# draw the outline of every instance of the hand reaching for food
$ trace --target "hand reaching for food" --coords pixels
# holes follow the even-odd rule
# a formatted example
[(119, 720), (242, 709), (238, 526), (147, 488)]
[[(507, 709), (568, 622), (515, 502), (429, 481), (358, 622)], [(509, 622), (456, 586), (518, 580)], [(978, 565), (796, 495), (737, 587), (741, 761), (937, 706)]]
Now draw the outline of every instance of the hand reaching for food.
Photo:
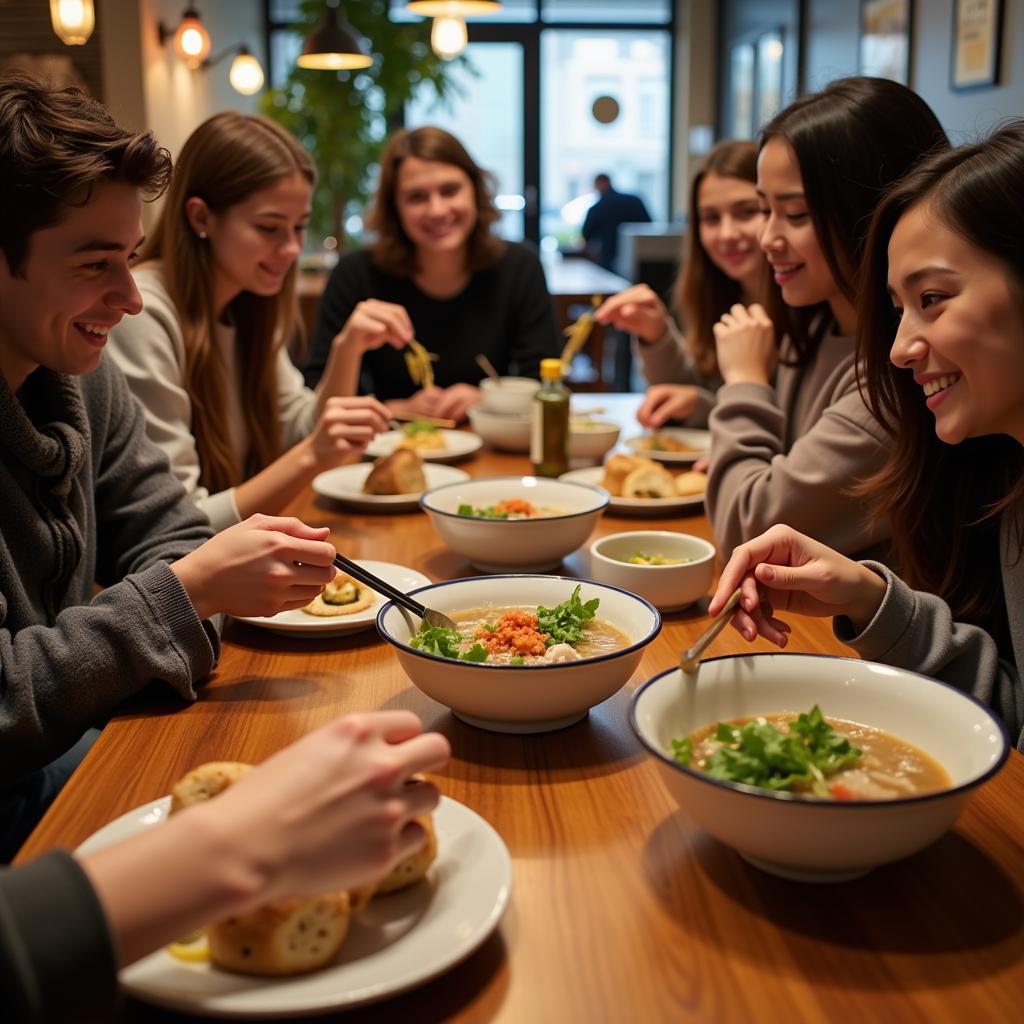
[(360, 353), (379, 348), (385, 344), (389, 344), (398, 349), (404, 348), (414, 337), (413, 326), (404, 306), (375, 299), (368, 299), (358, 303), (334, 340), (334, 344), (345, 347), (351, 347)]
[(737, 302), (713, 327), (716, 346), (716, 356), (719, 370), (726, 384), (746, 382), (764, 384), (771, 382), (778, 364), (778, 354), (773, 323), (761, 305), (755, 303), (747, 308)]
[(480, 389), (470, 384), (458, 383), (445, 388), (434, 387), (421, 389), (403, 404), (403, 408), (415, 415), (460, 421), (465, 419), (469, 409), (482, 399)]
[(383, 404), (374, 398), (363, 396), (359, 397), (331, 397), (326, 400), (322, 413), (305, 443), (317, 472), (332, 468), (340, 464), (349, 456), (363, 451), (376, 434), (388, 430), (389, 412)]
[(650, 344), (658, 341), (665, 335), (667, 328), (667, 310), (658, 295), (646, 284), (637, 284), (605, 300), (594, 313), (594, 319), (601, 324), (609, 324), (623, 331), (636, 335), (642, 342)]
[(886, 592), (886, 581), (867, 567), (784, 525), (776, 525), (757, 538), (735, 548), (723, 571), (708, 610), (711, 616), (717, 615), (737, 587), (741, 589), (740, 603), (730, 622), (745, 639), (752, 641), (759, 635), (781, 647), (786, 645), (789, 626), (775, 616), (778, 611), (788, 611), (813, 616), (847, 615), (859, 632), (868, 625), (880, 606)]
[(670, 421), (686, 420), (694, 411), (699, 401), (699, 390), (691, 385), (667, 384), (656, 384), (649, 387), (644, 400), (637, 413), (637, 418), (641, 425), (650, 430), (657, 430)]
[(218, 534), (171, 565), (187, 593), (200, 620), (221, 612), (241, 616), (265, 616), (306, 605), (335, 577), (335, 548), (328, 541), (329, 529), (309, 527), (294, 517), (274, 517), (256, 514)]

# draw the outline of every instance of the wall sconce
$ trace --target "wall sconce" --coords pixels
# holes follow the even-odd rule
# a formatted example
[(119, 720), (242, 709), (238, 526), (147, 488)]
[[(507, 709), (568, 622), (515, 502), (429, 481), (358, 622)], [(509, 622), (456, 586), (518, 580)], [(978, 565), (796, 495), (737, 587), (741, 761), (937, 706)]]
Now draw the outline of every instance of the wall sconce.
[(65, 45), (84, 45), (93, 32), (95, 24), (94, 0), (50, 0), (51, 23), (54, 31)]
[(464, 18), (471, 15), (485, 15), (495, 13), (501, 10), (501, 3), (497, 0), (409, 0), (406, 6), (409, 12), (439, 18)]
[(161, 46), (165, 44), (167, 39), (172, 37), (175, 51), (191, 70), (197, 70), (208, 57), (211, 47), (210, 36), (202, 22), (198, 11), (190, 5), (185, 10), (176, 29), (169, 29), (162, 23), (158, 25)]
[(370, 67), (373, 63), (372, 57), (363, 53), (356, 36), (340, 9), (337, 1), (326, 0), (321, 23), (307, 36), (297, 63), (299, 67), (320, 70), (352, 70)]
[(243, 95), (252, 95), (256, 93), (264, 86), (264, 72), (259, 62), (244, 45), (239, 47), (229, 70), (229, 82), (236, 91)]
[(434, 17), (431, 33), (431, 46), (435, 54), (445, 60), (451, 60), (460, 55), (466, 48), (468, 41), (468, 34), (465, 20), (460, 17), (446, 17)]

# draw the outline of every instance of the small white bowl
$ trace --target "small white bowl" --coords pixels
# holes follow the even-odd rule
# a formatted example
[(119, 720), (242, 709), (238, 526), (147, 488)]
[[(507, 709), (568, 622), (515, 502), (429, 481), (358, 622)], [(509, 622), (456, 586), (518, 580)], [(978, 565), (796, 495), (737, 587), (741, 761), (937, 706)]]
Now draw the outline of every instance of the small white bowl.
[[(563, 558), (585, 542), (609, 500), (608, 493), (597, 487), (554, 479), (525, 476), (474, 479), (438, 487), (424, 493), (419, 502), (442, 540), (452, 549), (484, 572), (543, 571), (556, 567)], [(514, 498), (524, 499), (535, 505), (565, 510), (562, 514), (533, 519), (511, 520), (487, 520), (458, 515), (459, 505), (486, 507)]]
[[(631, 531), (604, 536), (591, 545), (591, 577), (596, 581), (617, 586), (637, 594), (649, 601), (662, 611), (675, 611), (686, 607), (708, 592), (714, 572), (715, 547), (704, 539), (686, 534), (668, 531)], [(690, 559), (682, 564), (655, 566), (636, 565), (622, 560), (638, 552), (672, 558)]]
[(580, 420), (570, 419), (569, 458), (597, 462), (617, 444), (621, 428), (613, 422), (584, 419)]
[[(855, 659), (804, 654), (755, 654), (702, 660), (697, 676), (684, 679), (678, 668), (653, 677), (633, 694), (629, 716), (631, 727), (659, 766), (661, 778), (687, 815), (714, 837), (736, 849), (749, 862), (773, 874), (799, 881), (828, 882), (855, 878), (876, 866), (912, 855), (943, 835), (952, 825), (974, 790), (995, 775), (1007, 758), (1010, 745), (1005, 727), (987, 707), (953, 687), (905, 670)], [(911, 743), (938, 761), (951, 776), (951, 788), (935, 793), (887, 801), (825, 801), (723, 781), (680, 764), (671, 757), (671, 741), (712, 723), (765, 714), (806, 712), (817, 702), (825, 716), (878, 728)]]
[(529, 412), (525, 415), (512, 415), (491, 413), (478, 405), (468, 409), (469, 421), (474, 432), (493, 448), (504, 451), (518, 453), (530, 452), (530, 440), (531, 418)]
[(482, 394), (481, 405), (484, 411), (505, 415), (526, 415), (530, 414), (533, 397), (541, 385), (539, 380), (522, 377), (501, 377), (500, 385), (487, 376), (479, 384)]
[(435, 700), (449, 707), (464, 722), (496, 732), (533, 733), (563, 728), (583, 718), (590, 708), (611, 697), (627, 682), (642, 658), (643, 650), (661, 631), (661, 618), (656, 609), (638, 597), (609, 586), (558, 576), (513, 575), (458, 579), (412, 590), (410, 594), (431, 608), (450, 614), (480, 607), (553, 606), (567, 599), (577, 585), (581, 585), (581, 600), (601, 599), (596, 616), (621, 630), (631, 642), (624, 649), (596, 657), (545, 666), (492, 665), (451, 660), (418, 651), (408, 644), (417, 622), (390, 602), (377, 615), (377, 629), (382, 638), (394, 647), (398, 660), (415, 686)]

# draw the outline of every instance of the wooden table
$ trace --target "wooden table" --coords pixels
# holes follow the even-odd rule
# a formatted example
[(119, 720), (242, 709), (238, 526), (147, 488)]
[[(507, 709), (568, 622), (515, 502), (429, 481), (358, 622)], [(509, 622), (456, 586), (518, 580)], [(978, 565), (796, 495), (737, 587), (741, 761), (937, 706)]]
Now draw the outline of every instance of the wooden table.
[[(356, 709), (409, 708), (449, 737), (455, 756), (437, 780), (445, 793), (475, 809), (501, 833), (514, 859), (512, 906), (495, 934), (463, 964), (417, 991), (344, 1015), (345, 1022), (500, 1022), (504, 1024), (678, 1022), (908, 1022), (1020, 1020), (1024, 998), (1024, 758), (1014, 752), (1005, 770), (973, 799), (954, 831), (923, 853), (844, 885), (815, 887), (786, 882), (758, 871), (692, 825), (665, 791), (626, 723), (628, 700), (634, 685), (672, 664), (705, 623), (700, 610), (670, 614), (630, 684), (568, 730), (540, 736), (504, 736), (469, 728), (411, 686), (386, 646), (371, 632), (340, 640), (294, 641), (235, 623), (227, 629), (221, 663), (194, 706), (149, 701), (115, 718), (22, 852), (21, 860), (55, 845), (74, 846), (107, 821), (168, 791), (172, 781), (198, 762), (222, 758), (256, 761), (336, 714)], [(441, 544), (420, 512), (391, 517), (350, 514), (310, 496), (295, 507), (310, 523), (331, 525), (335, 543), (349, 555), (385, 559), (416, 567), (435, 580), (470, 574), (470, 568)], [(839, 653), (827, 622), (796, 618), (790, 649)], [(476, 477), (525, 470), (524, 457), (481, 454), (464, 465)], [(652, 523), (709, 537), (707, 518), (697, 514)], [(178, 1015), (130, 1003), (125, 1020), (179, 1021)], [(602, 396), (610, 412), (627, 423), (639, 396)], [(595, 534), (636, 528), (639, 521), (606, 516)], [(749, 650), (729, 629), (716, 642), (718, 652)], [(579, 551), (565, 565), (571, 574), (585, 575), (585, 560)]]

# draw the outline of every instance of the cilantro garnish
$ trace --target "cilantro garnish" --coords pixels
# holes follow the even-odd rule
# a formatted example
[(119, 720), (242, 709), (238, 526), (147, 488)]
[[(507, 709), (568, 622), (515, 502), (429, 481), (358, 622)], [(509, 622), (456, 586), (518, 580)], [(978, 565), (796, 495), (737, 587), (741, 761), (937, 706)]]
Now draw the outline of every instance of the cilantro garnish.
[(403, 430), (404, 434), (408, 437), (420, 435), (437, 433), (438, 427), (429, 421), (420, 420), (415, 420), (404, 425)]
[(575, 646), (580, 642), (585, 623), (593, 618), (601, 600), (597, 597), (583, 604), (580, 599), (581, 586), (577, 585), (569, 599), (552, 608), (537, 606), (538, 630), (549, 635), (545, 645), (550, 647), (557, 643), (565, 643)]
[(506, 511), (497, 511), (492, 505), (485, 508), (477, 508), (469, 504), (460, 504), (458, 508), (458, 515), (460, 516), (492, 520), (505, 520), (509, 519), (509, 513)]
[(459, 646), (466, 638), (456, 630), (438, 626), (430, 627), (424, 623), (410, 641), (411, 646), (426, 653), (454, 660), (482, 662), (488, 658), (488, 652), (480, 643), (476, 643), (468, 651), (460, 652)]
[[(776, 791), (790, 791), (796, 786), (807, 789), (816, 797), (831, 798), (826, 779), (857, 760), (863, 752), (830, 726), (816, 704), (809, 712), (800, 714), (785, 734), (769, 723), (753, 721), (740, 726), (722, 722), (717, 723), (714, 738), (723, 744), (707, 761), (704, 771), (713, 777)], [(672, 756), (681, 764), (688, 765), (694, 756), (692, 740), (672, 740)]]

